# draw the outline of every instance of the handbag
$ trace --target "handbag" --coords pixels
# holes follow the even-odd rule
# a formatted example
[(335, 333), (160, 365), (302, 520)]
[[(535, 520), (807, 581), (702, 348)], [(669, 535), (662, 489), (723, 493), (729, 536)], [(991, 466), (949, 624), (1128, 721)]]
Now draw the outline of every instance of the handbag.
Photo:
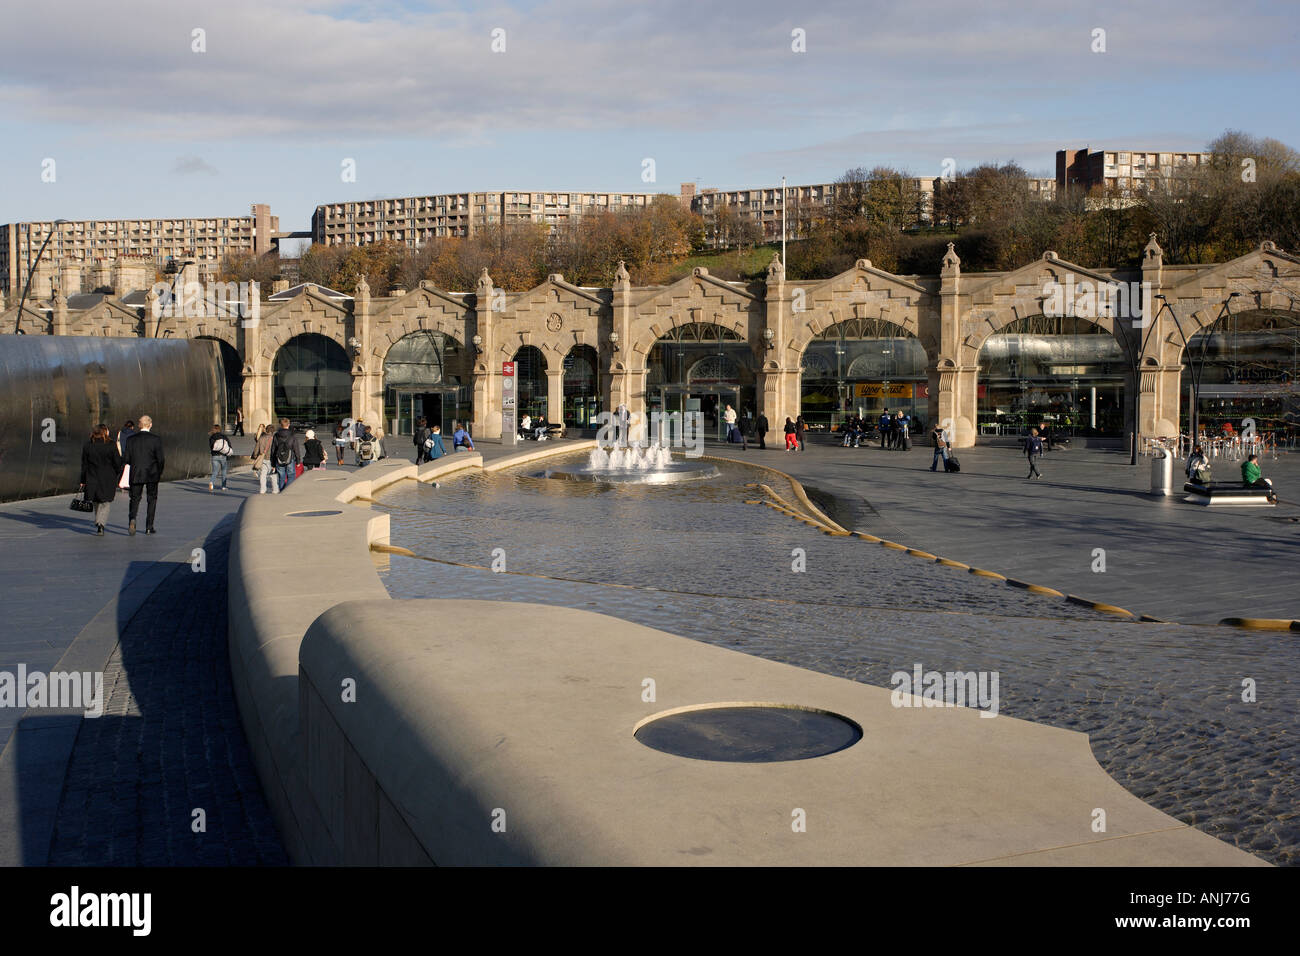
[(93, 503), (85, 498), (80, 492), (72, 498), (69, 508), (73, 511), (87, 513), (94, 511), (95, 507)]
[(303, 476), (304, 471), (304, 466), (301, 462), (295, 465), (295, 478)]

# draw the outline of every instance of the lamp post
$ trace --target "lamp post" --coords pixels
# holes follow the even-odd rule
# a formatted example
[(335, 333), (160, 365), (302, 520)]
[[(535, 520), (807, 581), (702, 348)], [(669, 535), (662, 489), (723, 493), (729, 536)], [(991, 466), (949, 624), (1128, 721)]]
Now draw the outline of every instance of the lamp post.
[[(22, 310), (29, 292), (34, 271), (40, 260), (48, 243), (53, 237), (56, 230), (53, 228), (42, 243), (34, 260), (30, 263), (23, 291), (20, 298), (19, 305), (15, 320), (15, 334), (24, 334), (21, 329)], [(56, 227), (66, 224), (68, 220), (58, 219), (51, 224)]]
[[(180, 279), (184, 274), (184, 268), (194, 264), (194, 260), (186, 260), (177, 267), (173, 278), (169, 304), (174, 310), (177, 298), (176, 293), (176, 286)], [(161, 325), (164, 314), (164, 310), (160, 305), (155, 328), (155, 338), (161, 337)], [(174, 267), (175, 261), (169, 264)]]

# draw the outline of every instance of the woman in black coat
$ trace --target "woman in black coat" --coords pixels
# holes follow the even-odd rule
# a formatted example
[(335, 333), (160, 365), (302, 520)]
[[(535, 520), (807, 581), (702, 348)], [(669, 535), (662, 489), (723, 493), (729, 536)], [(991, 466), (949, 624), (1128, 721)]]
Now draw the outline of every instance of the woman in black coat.
[(122, 459), (106, 425), (100, 424), (92, 432), (90, 438), (83, 447), (80, 480), (85, 500), (95, 503), (94, 519), (96, 527), (96, 534), (102, 536), (108, 519), (109, 510), (117, 490), (117, 485), (122, 472)]

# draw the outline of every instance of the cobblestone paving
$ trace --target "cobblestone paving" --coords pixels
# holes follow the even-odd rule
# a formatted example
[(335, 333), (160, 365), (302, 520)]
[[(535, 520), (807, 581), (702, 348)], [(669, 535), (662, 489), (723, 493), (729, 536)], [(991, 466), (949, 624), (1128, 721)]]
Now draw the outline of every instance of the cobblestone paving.
[[(878, 686), (887, 686), (896, 670), (994, 670), (1000, 673), (1000, 713), (1087, 733), (1100, 764), (1126, 789), (1176, 818), (1278, 864), (1300, 864), (1299, 753), (1295, 741), (1298, 690), (1290, 635), (1120, 621), (855, 540), (829, 538), (764, 508), (742, 505), (742, 483), (732, 474), (693, 502), (687, 492), (603, 491), (504, 475), (465, 477), (431, 488), (405, 483), (380, 496), (394, 513), (392, 542), (426, 556), (473, 565), (491, 565), (493, 548), (503, 548), (508, 574), (395, 556), (381, 574), (394, 596), (528, 601), (593, 610), (699, 640)], [(808, 574), (791, 573), (791, 551), (798, 546), (807, 551)], [(1242, 703), (1242, 680), (1258, 682), (1258, 702)], [(627, 495), (639, 496), (640, 507), (627, 508)]]
[[(226, 521), (205, 544), (207, 572), (195, 573), (188, 564), (180, 564), (122, 630), (118, 646), (105, 669), (105, 713), (99, 719), (83, 719), (69, 765), (59, 806), (49, 863), (53, 865), (126, 866), (287, 865), (287, 860), (255, 773), (234, 700), (227, 651), (226, 569), (230, 524)], [(206, 811), (206, 832), (193, 832), (195, 808)]]

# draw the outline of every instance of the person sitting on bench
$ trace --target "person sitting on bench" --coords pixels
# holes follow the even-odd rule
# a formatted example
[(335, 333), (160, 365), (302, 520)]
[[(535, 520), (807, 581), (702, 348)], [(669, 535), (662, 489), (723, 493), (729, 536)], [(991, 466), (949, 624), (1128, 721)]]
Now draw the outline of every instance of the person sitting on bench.
[(1211, 479), (1211, 472), (1209, 462), (1202, 447), (1197, 444), (1188, 460), (1186, 470), (1188, 480), (1202, 485), (1208, 484)]
[(1265, 488), (1272, 489), (1272, 482), (1268, 479), (1262, 477), (1262, 472), (1258, 461), (1260, 457), (1256, 454), (1251, 454), (1241, 467), (1243, 485), (1248, 488)]

